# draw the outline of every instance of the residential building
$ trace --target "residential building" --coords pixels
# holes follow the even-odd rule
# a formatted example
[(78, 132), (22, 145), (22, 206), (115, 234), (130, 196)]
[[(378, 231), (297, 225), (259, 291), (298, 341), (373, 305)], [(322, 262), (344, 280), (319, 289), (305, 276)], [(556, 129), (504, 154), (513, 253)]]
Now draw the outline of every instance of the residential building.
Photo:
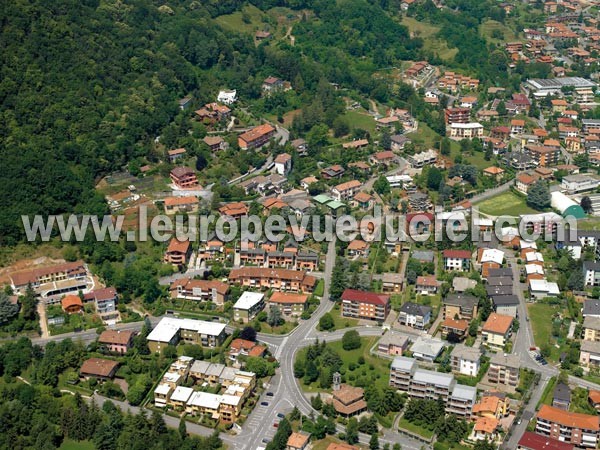
[(217, 97), (217, 101), (223, 103), (227, 105), (231, 105), (237, 101), (237, 91), (235, 90), (221, 90), (218, 95)]
[(446, 404), (446, 412), (457, 416), (466, 420), (471, 417), (473, 407), (476, 401), (477, 395), (477, 388), (472, 386), (463, 385), (456, 383), (453, 387), (452, 391)]
[(503, 349), (508, 342), (512, 331), (513, 317), (495, 313), (491, 313), (487, 320), (484, 324), (482, 330), (482, 338), (484, 345), (497, 349)]
[(584, 301), (583, 311), (582, 314), (584, 318), (591, 317), (600, 317), (600, 300), (594, 299), (589, 299)]
[(29, 285), (35, 290), (37, 294), (43, 297), (81, 291), (87, 292), (91, 283), (87, 281), (88, 275), (87, 269), (85, 265), (82, 261), (75, 261), (24, 271), (9, 273), (10, 284), (12, 289), (15, 294), (23, 294)]
[(471, 122), (469, 123), (454, 123), (450, 125), (450, 132), (449, 136), (453, 139), (466, 139), (483, 138), (484, 126), (477, 122)]
[(517, 318), (518, 314), (519, 298), (515, 295), (498, 295), (496, 296), (492, 296), (491, 298), (495, 312), (502, 315)]
[(523, 134), (525, 126), (525, 121), (521, 119), (514, 119), (512, 121), (511, 119), (510, 129), (510, 133), (513, 135)]
[(585, 340), (581, 342), (580, 353), (580, 358), (579, 362), (581, 366), (590, 367), (596, 367), (596, 368), (600, 366), (600, 342), (596, 341), (587, 341)]
[(525, 431), (518, 443), (517, 450), (574, 450), (574, 446), (571, 444), (547, 437), (547, 436), (528, 431)]
[(264, 298), (264, 294), (256, 292), (249, 292), (244, 292), (233, 306), (233, 317), (234, 321), (239, 322), (247, 323), (253, 319), (257, 313), (263, 309), (265, 305)]
[(181, 189), (185, 189), (198, 188), (199, 186), (198, 180), (196, 174), (194, 170), (188, 167), (174, 167), (170, 172), (170, 178), (175, 186)]
[(274, 166), (277, 173), (283, 176), (285, 176), (289, 174), (291, 170), (292, 166), (292, 156), (287, 153), (284, 153), (277, 155), (274, 161), (275, 166)]
[(63, 311), (68, 314), (75, 314), (83, 312), (83, 302), (81, 298), (77, 295), (67, 295), (61, 299), (61, 306)]
[(483, 395), (479, 402), (474, 405), (473, 410), (473, 417), (483, 417), (499, 419), (508, 416), (509, 412), (510, 399), (504, 394), (497, 392)]
[(439, 287), (439, 283), (434, 275), (429, 275), (427, 276), (418, 276), (416, 281), (415, 290), (418, 293), (422, 295), (432, 295), (436, 293)]
[(421, 305), (411, 302), (406, 302), (401, 306), (398, 317), (399, 324), (418, 329), (424, 329), (429, 323), (431, 319), (431, 308), (427, 306)]
[(167, 154), (169, 162), (174, 163), (178, 160), (186, 156), (186, 149), (184, 148), (180, 148), (176, 149), (168, 150)]
[(447, 316), (441, 324), (442, 337), (446, 338), (453, 341), (457, 339), (462, 339), (466, 336), (469, 326), (469, 322), (465, 320), (458, 320)]
[(438, 158), (438, 154), (435, 150), (431, 149), (426, 151), (425, 151), (412, 155), (407, 155), (406, 158), (409, 162), (413, 168), (420, 168), (429, 165), (435, 164)]
[(342, 183), (333, 187), (331, 192), (335, 200), (340, 201), (349, 201), (354, 195), (358, 193), (362, 186), (361, 182), (357, 180), (353, 180), (346, 182)]
[(164, 256), (164, 262), (177, 266), (186, 265), (188, 262), (192, 252), (192, 248), (190, 240), (181, 241), (174, 237), (173, 237), (170, 242)]
[(309, 275), (303, 270), (277, 269), (273, 269), (256, 267), (245, 267), (230, 270), (229, 281), (240, 285), (246, 287), (265, 290), (270, 289), (282, 291), (287, 291), (309, 293), (313, 291), (316, 284), (316, 278)]
[(464, 124), (469, 123), (470, 119), (470, 112), (471, 112), (470, 108), (464, 107), (458, 108), (445, 108), (445, 120), (446, 124), (451, 125), (455, 123), (460, 123)]
[(259, 148), (266, 144), (274, 135), (276, 131), (270, 124), (262, 124), (247, 131), (238, 136), (238, 144), (241, 150), (245, 150)]
[(498, 431), (500, 428), (500, 421), (495, 418), (481, 417), (476, 419), (471, 436), (472, 439), (476, 441), (495, 441), (498, 435)]
[(378, 352), (386, 355), (395, 356), (402, 355), (406, 350), (409, 344), (409, 340), (407, 336), (399, 334), (389, 329), (380, 339), (378, 343)]
[(119, 362), (111, 360), (93, 357), (84, 361), (79, 371), (80, 376), (86, 380), (92, 378), (103, 381), (114, 378), (116, 372), (119, 366)]
[(298, 317), (305, 311), (308, 300), (308, 294), (302, 294), (282, 292), (274, 292), (268, 300), (269, 307), (278, 307), (284, 315)]
[(600, 341), (600, 317), (588, 316), (584, 318), (583, 326), (583, 330), (584, 334), (583, 339), (587, 341)]
[(552, 403), (552, 406), (561, 409), (568, 411), (570, 406), (571, 398), (571, 391), (568, 385), (559, 381), (554, 388)]
[(159, 352), (165, 347), (169, 345), (176, 345), (180, 340), (186, 343), (197, 344), (207, 347), (217, 347), (222, 343), (225, 337), (225, 324), (191, 319), (182, 319), (170, 317), (163, 317), (147, 337), (148, 345), (152, 352)]
[(459, 319), (472, 320), (477, 317), (478, 309), (478, 298), (472, 295), (466, 294), (450, 294), (443, 299), (443, 317), (457, 318)]
[(451, 395), (455, 382), (454, 375), (419, 368), (413, 373), (408, 394), (412, 398), (416, 398), (436, 400), (440, 398), (446, 403)]
[(448, 271), (452, 270), (459, 271), (470, 271), (471, 255), (470, 251), (466, 250), (451, 250), (444, 250), (442, 255), (443, 255), (444, 270)]
[(168, 197), (164, 199), (165, 214), (170, 215), (184, 213), (188, 214), (193, 213), (197, 213), (199, 208), (199, 201), (198, 197), (194, 196), (187, 196), (183, 197)]
[(588, 390), (588, 400), (591, 406), (593, 406), (596, 411), (600, 412), (600, 391), (592, 389)]
[(545, 279), (531, 279), (528, 281), (530, 294), (532, 297), (537, 299), (549, 297), (556, 297), (560, 295), (560, 291), (557, 283), (553, 282), (549, 282)]
[(521, 173), (517, 175), (515, 181), (515, 185), (516, 189), (524, 194), (527, 194), (528, 190), (538, 179), (527, 173)]
[(487, 379), (488, 383), (510, 386), (514, 387), (518, 386), (520, 374), (520, 368), (521, 364), (517, 355), (509, 355), (501, 353), (496, 353), (491, 356)]
[(600, 428), (598, 416), (569, 412), (547, 405), (542, 405), (536, 416), (536, 433), (546, 436), (584, 448), (597, 448), (598, 436)]
[(321, 177), (326, 180), (328, 180), (336, 178), (340, 178), (344, 175), (345, 171), (345, 169), (340, 165), (337, 164), (332, 166), (325, 168), (321, 170)]
[(342, 306), (342, 316), (363, 319), (374, 320), (384, 322), (390, 310), (390, 299), (389, 295), (379, 294), (372, 292), (349, 289), (345, 289), (341, 296)]
[(260, 345), (255, 342), (237, 338), (232, 341), (230, 345), (229, 355), (229, 359), (234, 361), (238, 359), (236, 358), (241, 355), (246, 356), (252, 356), (261, 357), (266, 353), (267, 347), (263, 345)]
[(218, 306), (222, 306), (227, 299), (229, 294), (229, 287), (227, 284), (217, 280), (201, 280), (185, 277), (174, 280), (169, 287), (171, 298), (175, 298), (198, 301), (210, 301)]
[(450, 355), (450, 364), (453, 372), (473, 377), (477, 376), (481, 366), (481, 351), (479, 348), (469, 347), (463, 344), (457, 344), (453, 349)]
[(229, 217), (236, 220), (247, 216), (249, 211), (248, 207), (245, 203), (241, 202), (231, 202), (224, 205), (219, 208), (219, 213), (223, 216)]
[(221, 136), (216, 136), (208, 135), (203, 138), (203, 142), (209, 147), (212, 152), (214, 152), (227, 149), (229, 145)]
[(526, 153), (530, 156), (536, 165), (539, 166), (546, 167), (558, 164), (559, 159), (561, 152), (559, 148), (547, 146), (539, 145), (527, 145), (525, 148)]
[(410, 349), (415, 359), (427, 362), (433, 362), (443, 351), (445, 347), (445, 344), (443, 340), (428, 337), (424, 336), (420, 336), (415, 340)]
[(105, 330), (100, 335), (98, 339), (98, 343), (105, 347), (110, 352), (122, 354), (126, 353), (133, 345), (133, 337), (137, 334), (135, 331), (127, 330)]

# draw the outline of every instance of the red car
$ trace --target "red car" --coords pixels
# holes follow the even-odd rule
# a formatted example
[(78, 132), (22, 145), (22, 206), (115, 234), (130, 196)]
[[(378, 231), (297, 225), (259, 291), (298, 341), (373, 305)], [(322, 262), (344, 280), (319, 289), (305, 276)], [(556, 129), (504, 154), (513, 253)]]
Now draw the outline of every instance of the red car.
[(273, 425), (273, 427), (278, 428), (278, 424), (276, 421)]

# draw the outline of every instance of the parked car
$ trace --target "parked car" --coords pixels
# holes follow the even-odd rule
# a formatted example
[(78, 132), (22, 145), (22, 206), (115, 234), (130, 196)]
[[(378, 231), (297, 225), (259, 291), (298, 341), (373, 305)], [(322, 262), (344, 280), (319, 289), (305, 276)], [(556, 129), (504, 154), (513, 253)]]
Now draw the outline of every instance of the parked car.
[(274, 393), (272, 392), (267, 392), (266, 395), (270, 397), (273, 397), (274, 395)]
[(269, 403), (264, 401), (259, 404), (262, 406), (268, 406)]

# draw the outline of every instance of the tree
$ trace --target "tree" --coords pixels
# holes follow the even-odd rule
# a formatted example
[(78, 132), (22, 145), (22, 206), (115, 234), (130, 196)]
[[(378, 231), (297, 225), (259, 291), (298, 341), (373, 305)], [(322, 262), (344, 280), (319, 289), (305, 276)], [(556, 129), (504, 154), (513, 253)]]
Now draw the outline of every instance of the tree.
[(449, 138), (445, 137), (441, 139), (440, 144), (440, 153), (445, 156), (446, 156), (450, 155), (451, 151), (451, 142)]
[(261, 378), (269, 375), (270, 370), (269, 366), (267, 362), (264, 358), (260, 357), (248, 357), (245, 362), (245, 367), (247, 371), (252, 372), (256, 374), (257, 378)]
[(507, 112), (505, 103), (502, 101), (498, 103), (496, 110), (499, 116), (502, 117), (506, 116)]
[(255, 342), (257, 334), (255, 329), (254, 328), (250, 326), (245, 326), (247, 327), (244, 327), (240, 334), (240, 338), (246, 340)]
[(16, 303), (12, 304), (9, 297), (4, 291), (0, 291), (0, 325), (5, 324), (9, 322), (17, 316), (19, 312), (19, 305)]
[(187, 437), (188, 436), (187, 431), (186, 420), (183, 418), (181, 418), (179, 423), (178, 430), (180, 436), (182, 440), (185, 440)]
[(196, 170), (198, 171), (202, 171), (207, 167), (208, 163), (207, 159), (202, 152), (197, 155), (196, 164)]
[(267, 322), (271, 327), (275, 327), (283, 324), (285, 321), (282, 316), (281, 310), (276, 306), (272, 306), (269, 311)]
[(332, 329), (335, 325), (332, 315), (330, 313), (326, 313), (320, 318), (319, 323), (319, 329), (323, 331), (327, 331)]
[(342, 346), (344, 350), (348, 351), (360, 348), (361, 344), (361, 339), (359, 333), (355, 330), (350, 330), (345, 332), (342, 338)]
[(391, 192), (391, 189), (390, 184), (386, 177), (382, 174), (375, 182), (373, 186), (373, 189), (380, 195), (385, 195)]
[(311, 400), (311, 406), (318, 411), (319, 411), (322, 409), (323, 405), (323, 403), (319, 393), (317, 393), (317, 395), (312, 397)]
[(380, 448), (379, 444), (378, 435), (376, 434), (372, 434), (369, 443), (369, 449), (372, 450), (379, 450)]
[(439, 169), (435, 167), (430, 167), (428, 171), (427, 180), (427, 188), (437, 191), (443, 179), (443, 175)]
[(497, 447), (492, 442), (485, 440), (478, 440), (475, 444), (473, 448), (473, 450), (496, 450)]
[(385, 128), (382, 132), (380, 140), (380, 144), (384, 149), (389, 150), (391, 147), (391, 138), (389, 133)]
[(541, 180), (539, 180), (529, 187), (528, 191), (527, 200), (527, 205), (537, 210), (542, 210), (550, 206), (551, 197), (547, 184)]
[(589, 214), (592, 210), (592, 204), (591, 199), (587, 196), (583, 196), (585, 197), (582, 197), (580, 205), (584, 211), (585, 212)]
[(355, 417), (351, 417), (348, 421), (346, 428), (345, 439), (348, 444), (352, 445), (357, 443), (359, 438), (358, 422)]

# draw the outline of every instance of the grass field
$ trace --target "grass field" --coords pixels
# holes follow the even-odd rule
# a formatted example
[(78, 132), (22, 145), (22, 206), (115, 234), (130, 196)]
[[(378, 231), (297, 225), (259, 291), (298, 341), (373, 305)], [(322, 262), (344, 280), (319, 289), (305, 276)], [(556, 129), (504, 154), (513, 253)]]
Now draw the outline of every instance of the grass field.
[(410, 17), (402, 17), (402, 24), (408, 27), (411, 34), (417, 37), (421, 37), (424, 41), (424, 48), (433, 52), (443, 59), (451, 59), (455, 57), (458, 52), (458, 49), (448, 47), (447, 43), (443, 40), (436, 37), (437, 33), (439, 32), (440, 28), (434, 25), (428, 23), (422, 22)]
[(355, 319), (344, 317), (341, 316), (341, 312), (338, 306), (339, 304), (332, 309), (331, 314), (333, 318), (334, 322), (334, 327), (331, 331), (357, 326), (359, 321)]
[[(232, 14), (224, 15), (220, 16), (215, 19), (217, 23), (226, 29), (247, 33), (252, 33), (257, 30), (266, 27), (263, 23), (264, 14), (259, 9), (252, 5), (248, 5), (243, 8), (243, 12), (238, 11)], [(250, 23), (245, 23), (243, 19), (245, 13), (250, 19)]]
[[(364, 387), (370, 384), (374, 384), (383, 389), (387, 387), (389, 383), (389, 371), (390, 361), (371, 355), (369, 351), (379, 338), (377, 337), (371, 337), (367, 338), (361, 338), (361, 347), (357, 349), (349, 351), (344, 350), (341, 341), (326, 344), (339, 354), (343, 362), (340, 372), (345, 374), (345, 379), (347, 384)], [(302, 385), (303, 389), (310, 392), (323, 392), (317, 381), (308, 386)], [(365, 363), (361, 365), (358, 364), (359, 357), (363, 356)], [(350, 370), (351, 363), (355, 366), (354, 370)]]
[[(500, 43), (515, 41), (520, 38), (515, 34), (513, 30), (499, 22), (492, 20), (487, 20), (481, 24), (480, 29), (480, 34), (486, 38), (489, 42)], [(501, 32), (503, 36), (503, 39), (498, 39), (492, 36), (492, 34), (497, 31)]]
[[(550, 305), (542, 303), (527, 304), (528, 312), (528, 316), (532, 325), (535, 345), (539, 347), (546, 343), (553, 341), (552, 334), (552, 318), (554, 314), (561, 311), (563, 309), (558, 305)], [(554, 344), (550, 345), (551, 353), (547, 359), (553, 361), (558, 361), (562, 348), (557, 348)]]
[(578, 227), (579, 229), (586, 230), (600, 230), (600, 218), (595, 217), (591, 217), (589, 218), (577, 221)]
[(398, 422), (399, 428), (405, 429), (412, 432), (422, 436), (427, 439), (433, 438), (433, 432), (426, 429), (420, 427), (410, 422), (403, 418)]
[(525, 197), (522, 197), (510, 191), (508, 191), (488, 199), (476, 205), (482, 213), (494, 216), (506, 215), (515, 216), (522, 214), (533, 213), (538, 212), (527, 206)]
[(77, 441), (70, 439), (66, 439), (59, 448), (59, 450), (93, 450), (96, 448), (92, 442), (88, 441)]
[(351, 128), (359, 128), (367, 131), (371, 134), (374, 134), (376, 130), (376, 123), (374, 117), (364, 112), (358, 111), (347, 111), (344, 116), (347, 120)]

